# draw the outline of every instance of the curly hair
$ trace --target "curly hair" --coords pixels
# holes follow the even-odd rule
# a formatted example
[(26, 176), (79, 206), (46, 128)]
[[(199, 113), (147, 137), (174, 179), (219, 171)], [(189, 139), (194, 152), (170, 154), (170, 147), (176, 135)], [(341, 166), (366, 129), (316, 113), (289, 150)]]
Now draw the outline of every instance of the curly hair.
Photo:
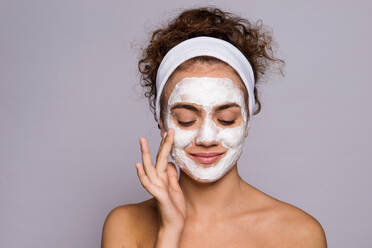
[[(148, 99), (151, 111), (153, 112), (156, 120), (155, 107), (157, 95), (156, 82), (156, 76), (159, 65), (166, 54), (169, 50), (181, 42), (194, 37), (203, 36), (208, 36), (218, 38), (226, 41), (232, 44), (239, 49), (248, 60), (252, 66), (256, 84), (260, 80), (273, 64), (284, 65), (284, 61), (275, 57), (273, 53), (273, 41), (271, 33), (265, 29), (261, 19), (254, 23), (233, 14), (214, 7), (202, 7), (204, 8), (189, 9), (182, 12), (165, 27), (155, 30), (152, 34), (151, 39), (147, 47), (143, 50), (142, 55), (138, 63), (138, 68), (141, 74), (141, 85), (145, 90), (144, 94)], [(254, 90), (254, 96), (258, 106), (253, 114), (255, 115), (259, 113), (261, 109), (261, 103), (258, 97), (257, 88), (255, 85)], [(205, 58), (209, 56), (201, 56), (191, 59), (192, 61), (213, 62), (213, 58)], [(283, 74), (281, 68), (280, 73)]]

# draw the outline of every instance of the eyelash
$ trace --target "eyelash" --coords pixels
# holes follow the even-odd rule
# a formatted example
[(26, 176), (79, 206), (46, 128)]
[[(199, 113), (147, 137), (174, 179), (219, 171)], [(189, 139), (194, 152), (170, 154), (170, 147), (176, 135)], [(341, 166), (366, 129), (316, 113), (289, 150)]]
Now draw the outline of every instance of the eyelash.
[(194, 121), (184, 122), (178, 121), (179, 124), (186, 127), (191, 126), (193, 123), (194, 125), (195, 119)]
[[(195, 119), (194, 121), (184, 122), (178, 121), (179, 124), (186, 127), (193, 125), (195, 123)], [(218, 120), (222, 125), (227, 125), (225, 126), (231, 125), (235, 123), (235, 120), (232, 121)]]
[(235, 120), (232, 121), (218, 120), (222, 125), (227, 125), (225, 126), (230, 125), (231, 125), (235, 123)]

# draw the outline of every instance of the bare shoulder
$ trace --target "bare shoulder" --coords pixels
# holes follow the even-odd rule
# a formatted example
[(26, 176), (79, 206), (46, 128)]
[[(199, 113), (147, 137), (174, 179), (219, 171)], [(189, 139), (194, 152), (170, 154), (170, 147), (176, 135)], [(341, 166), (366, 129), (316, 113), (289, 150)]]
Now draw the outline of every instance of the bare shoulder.
[[(253, 218), (256, 228), (256, 237), (260, 237), (260, 240), (265, 240), (259, 245), (266, 247), (284, 247), (289, 248), (293, 247), (312, 248), (326, 248), (327, 245), (325, 233), (321, 224), (316, 218), (298, 207), (275, 198), (248, 184), (246, 184), (247, 188), (247, 195), (251, 196), (250, 202), (255, 202), (256, 206), (253, 211), (255, 218)], [(251, 226), (252, 222), (247, 222)]]
[(293, 247), (316, 248), (326, 248), (327, 246), (326, 238), (324, 230), (322, 226), (317, 219), (308, 213), (301, 209), (297, 207), (287, 203), (282, 202), (282, 205), (278, 207), (278, 216), (277, 220), (279, 225), (282, 228), (281, 232), (286, 234), (288, 238), (289, 237)]
[(124, 205), (118, 206), (111, 210), (108, 214), (103, 225), (101, 247), (104, 248), (129, 247), (140, 247), (149, 242), (153, 242), (153, 240), (156, 236), (157, 232), (157, 212), (154, 198), (138, 203)]
[(276, 242), (276, 247), (291, 247), (314, 248), (326, 248), (327, 245), (325, 233), (323, 227), (317, 219), (303, 210), (291, 204), (275, 199), (271, 213), (271, 225), (270, 229), (276, 234), (275, 240), (283, 245), (279, 245)]

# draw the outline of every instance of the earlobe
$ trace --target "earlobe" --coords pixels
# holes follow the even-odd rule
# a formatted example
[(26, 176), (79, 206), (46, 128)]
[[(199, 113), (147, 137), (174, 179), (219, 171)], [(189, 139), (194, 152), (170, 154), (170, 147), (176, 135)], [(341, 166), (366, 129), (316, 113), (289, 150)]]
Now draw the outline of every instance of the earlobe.
[(248, 121), (247, 124), (245, 131), (245, 137), (249, 136), (248, 135), (248, 131), (250, 126), (250, 121)]

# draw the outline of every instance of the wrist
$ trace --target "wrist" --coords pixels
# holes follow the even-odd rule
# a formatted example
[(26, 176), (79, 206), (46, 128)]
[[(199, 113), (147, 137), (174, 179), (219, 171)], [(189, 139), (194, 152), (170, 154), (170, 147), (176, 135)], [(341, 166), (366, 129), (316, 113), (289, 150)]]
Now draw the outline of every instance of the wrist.
[(159, 231), (160, 232), (166, 234), (170, 233), (171, 234), (181, 234), (183, 231), (184, 227), (183, 223), (171, 223), (173, 224), (169, 224), (161, 225)]
[(156, 243), (155, 247), (158, 248), (178, 248), (181, 237), (182, 232), (184, 228), (177, 227), (163, 226), (165, 227), (160, 227), (158, 234)]

